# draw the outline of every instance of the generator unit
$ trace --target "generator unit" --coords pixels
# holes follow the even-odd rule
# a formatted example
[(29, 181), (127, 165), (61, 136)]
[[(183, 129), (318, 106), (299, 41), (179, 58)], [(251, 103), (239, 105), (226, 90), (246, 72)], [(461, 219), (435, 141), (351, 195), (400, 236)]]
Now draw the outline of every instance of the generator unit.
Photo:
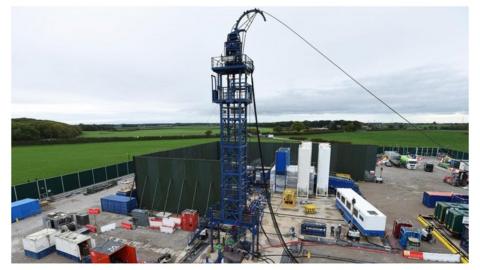
[(326, 224), (313, 221), (309, 220), (305, 220), (301, 225), (301, 234), (304, 235), (309, 235), (313, 236), (326, 237), (327, 228)]

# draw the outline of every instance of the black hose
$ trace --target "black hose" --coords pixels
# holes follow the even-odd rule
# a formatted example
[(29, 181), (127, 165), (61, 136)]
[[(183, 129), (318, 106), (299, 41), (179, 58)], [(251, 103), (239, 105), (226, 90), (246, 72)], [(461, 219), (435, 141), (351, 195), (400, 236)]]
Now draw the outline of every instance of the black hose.
[(271, 203), (270, 196), (269, 186), (265, 183), (263, 155), (261, 145), (257, 111), (256, 107), (256, 103), (254, 85), (253, 74), (251, 74), (252, 92), (253, 104), (254, 106), (255, 124), (257, 140), (257, 144), (259, 149), (259, 153), (261, 165), (261, 173), (260, 173), (265, 190), (267, 203), (273, 224), (276, 232), (285, 252), (291, 259), (293, 263), (298, 263), (298, 261), (289, 249), (282, 235), (275, 217), (274, 211)]

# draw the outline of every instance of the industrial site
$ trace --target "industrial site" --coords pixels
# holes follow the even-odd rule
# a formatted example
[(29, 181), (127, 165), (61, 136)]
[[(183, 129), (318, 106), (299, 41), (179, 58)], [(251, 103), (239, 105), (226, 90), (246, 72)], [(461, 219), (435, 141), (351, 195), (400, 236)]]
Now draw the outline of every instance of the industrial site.
[[(112, 161), (34, 178), (17, 168), (11, 198), (11, 263), (53, 264), (53, 263), (469, 263), (469, 153), (468, 153), (468, 125), (447, 125), (460, 131), (445, 131), (447, 143), (440, 142), (433, 132), (445, 127), (435, 122), (424, 127), (412, 122), (357, 80), (292, 27), (263, 9), (249, 9), (238, 13), (239, 17), (230, 19), (234, 24), (224, 37), (224, 43), (215, 44), (223, 53), (206, 60), (212, 73), (208, 79), (212, 89), (195, 89), (211, 100), (210, 105), (217, 113), (210, 114), (216, 126), (203, 133), (177, 136), (185, 138), (141, 138), (141, 134), (122, 140), (134, 143), (151, 140), (154, 144), (173, 139), (179, 144), (165, 149), (145, 151), (142, 154), (121, 152), (123, 162)], [(257, 102), (254, 82), (255, 61), (247, 55), (246, 37), (252, 24), (278, 23), (287, 34), (304, 45), (402, 122), (403, 132), (412, 132), (426, 143), (424, 146), (399, 142), (388, 146), (385, 143), (353, 143), (339, 140), (318, 139), (311, 134), (341, 134), (370, 133), (373, 125), (352, 123), (284, 130), (262, 126), (262, 120), (258, 113), (263, 103)], [(55, 145), (77, 147), (88, 142), (95, 147), (109, 143), (108, 148), (115, 148), (114, 143), (122, 138), (82, 138), (82, 134), (109, 133), (104, 130), (85, 132), (87, 127), (81, 126), (77, 131), (81, 139), (29, 139), (15, 133), (15, 155), (28, 147), (39, 152)], [(449, 136), (464, 136), (465, 146), (458, 147), (449, 141)], [(18, 119), (18, 131), (32, 119)], [(381, 125), (376, 132), (384, 132), (388, 128)]]

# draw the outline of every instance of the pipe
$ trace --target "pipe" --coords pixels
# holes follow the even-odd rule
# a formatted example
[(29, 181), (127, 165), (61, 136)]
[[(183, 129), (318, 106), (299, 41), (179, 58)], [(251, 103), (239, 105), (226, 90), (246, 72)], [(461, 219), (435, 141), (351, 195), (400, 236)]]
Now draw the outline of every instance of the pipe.
[[(463, 263), (467, 263), (469, 262), (468, 257), (467, 257), (456, 247), (450, 243), (448, 239), (447, 239), (440, 233), (434, 225), (434, 227), (432, 233), (432, 235), (444, 245), (451, 253), (456, 254), (460, 254), (461, 256), (460, 261)], [(417, 219), (422, 226), (426, 227), (430, 225), (429, 223), (423, 216), (419, 215)]]

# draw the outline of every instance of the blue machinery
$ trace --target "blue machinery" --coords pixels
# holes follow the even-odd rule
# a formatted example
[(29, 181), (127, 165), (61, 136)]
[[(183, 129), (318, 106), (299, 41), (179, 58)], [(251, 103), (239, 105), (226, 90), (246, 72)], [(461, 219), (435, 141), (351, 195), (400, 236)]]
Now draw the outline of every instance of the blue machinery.
[[(210, 236), (214, 228), (218, 230), (227, 227), (233, 240), (238, 241), (240, 236), (245, 235), (247, 230), (251, 231), (252, 239), (249, 252), (255, 252), (255, 242), (258, 250), (258, 234), (263, 212), (263, 206), (260, 198), (252, 199), (253, 187), (247, 177), (247, 106), (252, 103), (253, 91), (253, 81), (252, 74), (254, 70), (253, 60), (243, 53), (245, 35), (256, 15), (260, 14), (265, 19), (263, 12), (257, 9), (245, 11), (236, 22), (224, 43), (224, 52), (222, 56), (211, 58), (212, 71), (217, 74), (212, 76), (212, 101), (220, 106), (220, 163), (221, 171), (220, 202), (209, 209), (208, 213)], [(213, 250), (213, 238), (211, 237), (210, 243)]]

